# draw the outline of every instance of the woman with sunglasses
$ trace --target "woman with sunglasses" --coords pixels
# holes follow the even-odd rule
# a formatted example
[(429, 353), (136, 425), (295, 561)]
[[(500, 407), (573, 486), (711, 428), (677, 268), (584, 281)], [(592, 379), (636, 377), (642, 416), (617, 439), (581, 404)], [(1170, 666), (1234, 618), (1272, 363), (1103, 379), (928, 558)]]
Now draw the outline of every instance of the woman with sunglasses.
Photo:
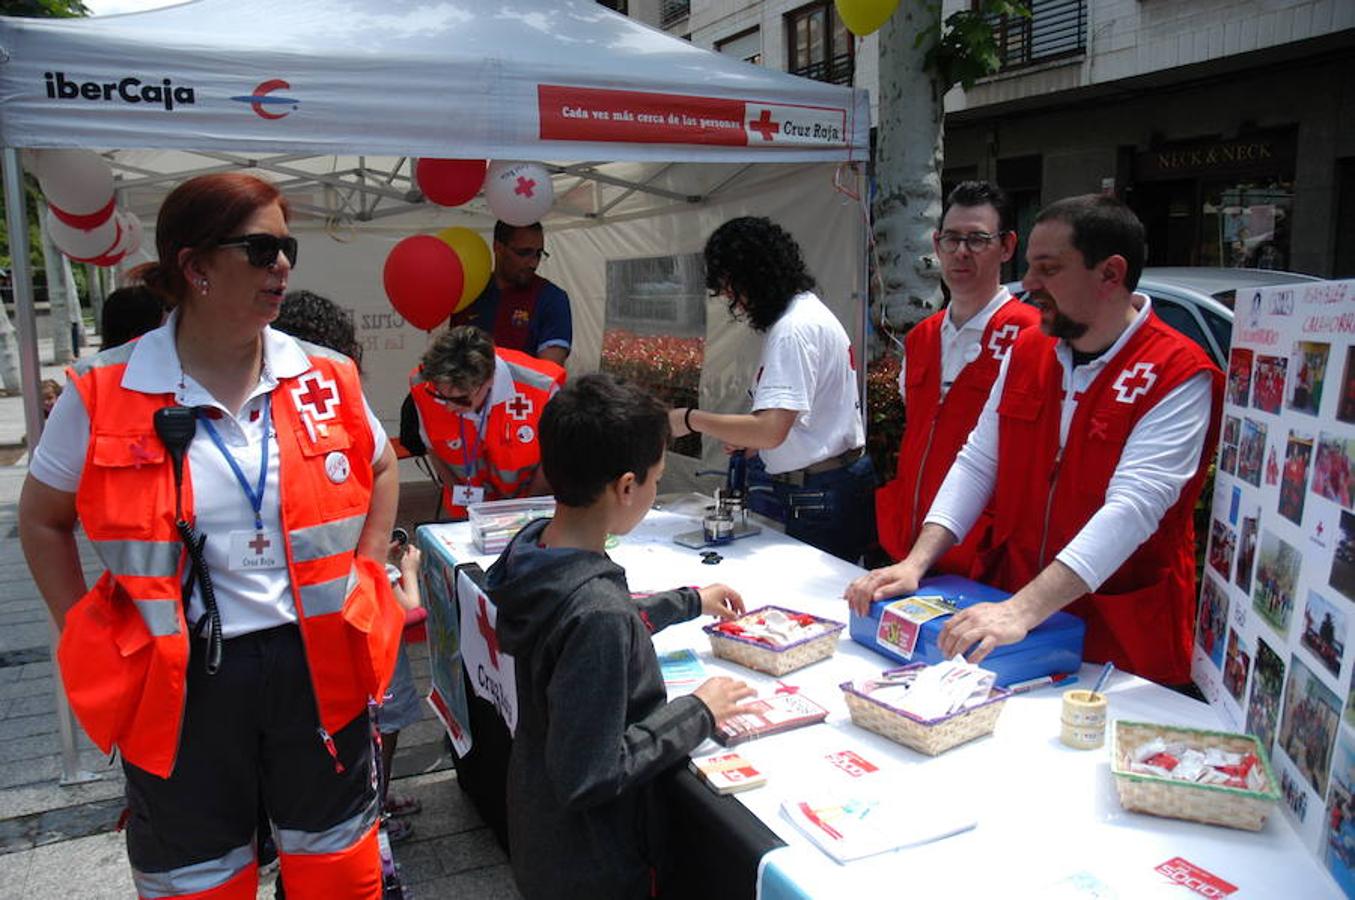
[[(298, 255), (285, 200), (272, 184), (238, 173), (194, 177), (167, 196), (157, 219), (158, 260), (135, 273), (174, 310), (165, 324), (133, 342), (79, 362), (36, 450), (20, 501), (20, 537), (37, 585), (62, 632), (58, 658), (69, 700), (87, 733), (105, 753), (117, 746), (127, 778), (129, 858), (140, 897), (254, 897), (257, 806), (261, 793), (270, 814), (288, 897), (379, 898), (381, 890), (367, 713), (368, 698), (381, 696), (393, 666), (402, 618), (382, 565), (397, 500), (398, 476), (386, 436), (365, 403), (356, 369), (349, 359), (271, 330)], [(87, 591), (73, 535), (78, 519), (107, 571)]]

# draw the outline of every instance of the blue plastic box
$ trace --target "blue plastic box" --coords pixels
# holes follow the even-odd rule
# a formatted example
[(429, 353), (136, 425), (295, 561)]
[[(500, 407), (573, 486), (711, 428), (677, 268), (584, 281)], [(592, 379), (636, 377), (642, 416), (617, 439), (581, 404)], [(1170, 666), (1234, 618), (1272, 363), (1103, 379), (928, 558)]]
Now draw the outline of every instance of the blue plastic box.
[[(1051, 675), (1076, 672), (1081, 667), (1085, 625), (1081, 619), (1067, 612), (1057, 612), (1031, 631), (1021, 642), (995, 648), (980, 665), (995, 673), (997, 684), (1004, 687), (1027, 680)], [(881, 644), (876, 638), (884, 607), (902, 597), (873, 602), (869, 618), (851, 613), (849, 628), (853, 640), (887, 657), (907, 663), (916, 662), (931, 664), (943, 661), (937, 643), (941, 629), (950, 617), (944, 615), (922, 623), (911, 658), (904, 656), (893, 647)], [(915, 596), (940, 596), (961, 609), (980, 602), (998, 602), (1011, 597), (1009, 593), (958, 576), (943, 575), (923, 579)]]

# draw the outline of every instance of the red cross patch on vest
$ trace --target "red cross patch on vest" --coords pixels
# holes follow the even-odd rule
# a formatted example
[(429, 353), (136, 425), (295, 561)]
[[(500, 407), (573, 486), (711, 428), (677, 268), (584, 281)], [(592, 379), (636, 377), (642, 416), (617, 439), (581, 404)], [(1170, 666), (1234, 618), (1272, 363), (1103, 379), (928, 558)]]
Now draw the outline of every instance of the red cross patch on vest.
[(302, 375), (297, 386), (290, 393), (298, 412), (314, 421), (323, 421), (335, 418), (339, 401), (339, 393), (336, 382), (325, 378), (317, 371), (312, 371)]
[(992, 358), (1000, 363), (1005, 360), (1012, 344), (1021, 331), (1021, 327), (1014, 323), (1010, 323), (993, 330), (988, 341), (988, 348), (991, 352)]
[(1153, 363), (1147, 362), (1138, 362), (1132, 368), (1128, 368), (1122, 371), (1113, 385), (1116, 395), (1116, 401), (1120, 403), (1131, 404), (1151, 389), (1157, 379)]

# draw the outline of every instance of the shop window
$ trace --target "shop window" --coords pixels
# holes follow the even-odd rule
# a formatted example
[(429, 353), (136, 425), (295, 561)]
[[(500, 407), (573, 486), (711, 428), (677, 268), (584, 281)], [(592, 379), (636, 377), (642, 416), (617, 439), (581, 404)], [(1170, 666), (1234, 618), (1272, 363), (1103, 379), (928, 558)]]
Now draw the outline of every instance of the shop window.
[[(700, 374), (703, 366), (707, 297), (703, 256), (698, 253), (682, 255), (606, 261), (607, 286), (601, 369), (643, 386), (670, 407), (699, 405)], [(699, 434), (677, 440), (674, 451), (698, 458), (702, 450)]]
[(755, 65), (761, 65), (763, 60), (762, 51), (762, 40), (759, 28), (755, 27), (716, 42), (716, 51)]
[(793, 74), (831, 83), (851, 85), (854, 73), (854, 41), (838, 14), (834, 5), (829, 2), (817, 2), (786, 14), (788, 58), (788, 70)]
[(1292, 181), (1273, 179), (1203, 184), (1202, 221), (1198, 264), (1208, 266), (1257, 268), (1288, 270), (1290, 255), (1290, 229), (1293, 195)]

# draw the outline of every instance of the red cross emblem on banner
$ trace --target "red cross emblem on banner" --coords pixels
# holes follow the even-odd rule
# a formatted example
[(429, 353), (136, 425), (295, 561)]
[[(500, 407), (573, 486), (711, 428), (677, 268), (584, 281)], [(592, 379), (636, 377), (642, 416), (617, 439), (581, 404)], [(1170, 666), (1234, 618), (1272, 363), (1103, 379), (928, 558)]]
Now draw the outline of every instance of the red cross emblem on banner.
[(308, 416), (315, 421), (323, 421), (336, 417), (339, 398), (337, 385), (334, 381), (326, 379), (317, 371), (311, 371), (302, 376), (297, 387), (290, 392), (298, 411), (304, 416)]
[(477, 630), (486, 643), (491, 663), (497, 671), (498, 661), (499, 646), (495, 629), (489, 621), (485, 598), (481, 594), (478, 598), (478, 608), (476, 616)]
[(763, 109), (759, 118), (748, 123), (748, 129), (760, 134), (764, 141), (772, 141), (782, 124), (773, 120), (769, 109)]
[(536, 182), (532, 179), (530, 179), (523, 176), (519, 176), (514, 191), (515, 194), (524, 196), (528, 198), (533, 198)]
[(534, 409), (534, 405), (531, 400), (522, 393), (517, 392), (509, 402), (506, 407), (509, 414), (514, 420), (523, 421), (527, 419)]
[(1004, 361), (1010, 349), (1020, 330), (1016, 324), (1007, 324), (998, 329), (994, 330), (989, 339), (988, 346), (993, 359), (1000, 363)]
[(1117, 402), (1131, 404), (1149, 391), (1157, 379), (1152, 362), (1138, 362), (1131, 368), (1122, 371), (1113, 385), (1116, 395)]

